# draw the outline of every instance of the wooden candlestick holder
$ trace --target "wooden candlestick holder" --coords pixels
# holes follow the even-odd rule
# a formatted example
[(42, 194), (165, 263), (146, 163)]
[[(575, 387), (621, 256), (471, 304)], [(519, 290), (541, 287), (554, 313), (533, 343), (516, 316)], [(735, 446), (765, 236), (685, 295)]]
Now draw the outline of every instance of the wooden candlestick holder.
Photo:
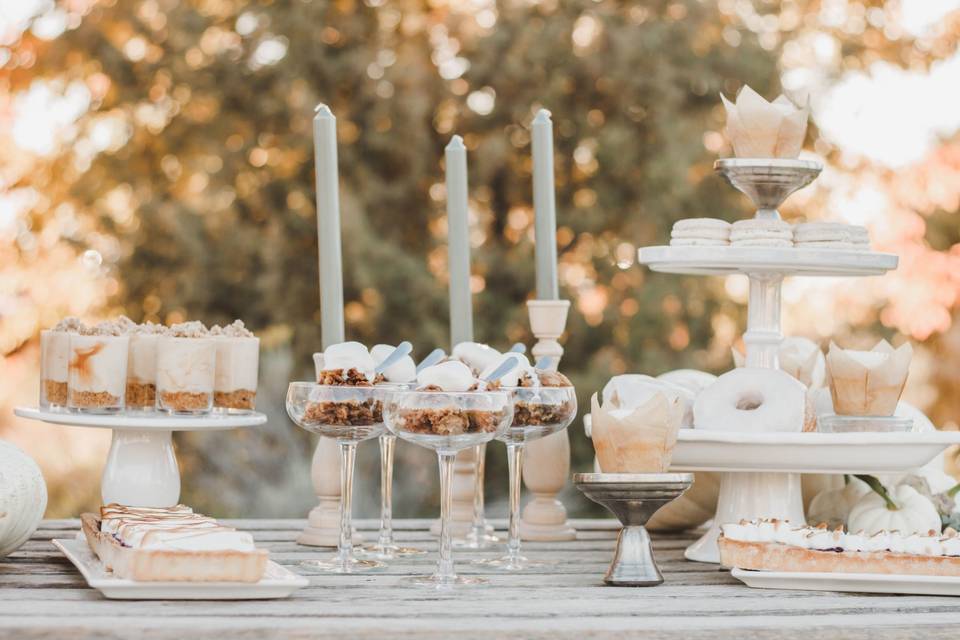
[[(567, 522), (567, 510), (557, 497), (565, 486), (570, 474), (570, 443), (568, 433), (565, 429), (546, 437), (526, 443), (522, 470), (524, 483), (535, 496), (523, 510), (521, 520), (521, 539), (533, 541), (563, 541), (576, 539), (576, 530)], [(550, 368), (556, 370), (564, 351), (558, 340), (564, 331), (570, 304), (569, 300), (532, 300), (527, 303), (532, 332), (538, 340), (532, 350), (535, 361), (550, 356)]]

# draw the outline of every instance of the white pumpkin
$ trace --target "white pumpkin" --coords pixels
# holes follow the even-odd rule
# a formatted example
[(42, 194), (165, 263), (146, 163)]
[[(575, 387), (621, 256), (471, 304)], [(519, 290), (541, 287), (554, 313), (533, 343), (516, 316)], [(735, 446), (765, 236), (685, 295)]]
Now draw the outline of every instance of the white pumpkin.
[(810, 525), (815, 526), (825, 522), (831, 529), (846, 523), (848, 515), (854, 506), (866, 492), (870, 492), (870, 488), (863, 481), (851, 476), (849, 482), (840, 488), (830, 489), (819, 492), (812, 500), (807, 510), (807, 520)]
[(888, 491), (890, 498), (896, 507), (887, 504), (886, 500), (875, 491), (871, 491), (859, 499), (852, 509), (847, 519), (847, 530), (855, 532), (864, 531), (868, 536), (883, 531), (897, 531), (904, 535), (917, 534), (924, 534), (932, 530), (940, 533), (941, 521), (938, 511), (931, 501), (908, 485), (899, 485)]
[(8, 442), (0, 441), (0, 558), (4, 557), (22, 545), (36, 529), (45, 511), (47, 500), (46, 486), (40, 470), (34, 461), (21, 450)]

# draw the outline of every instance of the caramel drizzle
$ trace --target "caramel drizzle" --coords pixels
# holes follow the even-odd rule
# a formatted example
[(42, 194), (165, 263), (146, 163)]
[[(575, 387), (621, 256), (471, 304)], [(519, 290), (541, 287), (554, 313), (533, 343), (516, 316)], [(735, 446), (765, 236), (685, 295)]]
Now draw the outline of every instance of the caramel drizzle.
[(99, 342), (87, 349), (79, 348), (75, 348), (74, 351), (75, 358), (68, 364), (70, 369), (76, 371), (80, 378), (86, 380), (92, 376), (92, 367), (90, 360), (104, 349), (107, 344)]

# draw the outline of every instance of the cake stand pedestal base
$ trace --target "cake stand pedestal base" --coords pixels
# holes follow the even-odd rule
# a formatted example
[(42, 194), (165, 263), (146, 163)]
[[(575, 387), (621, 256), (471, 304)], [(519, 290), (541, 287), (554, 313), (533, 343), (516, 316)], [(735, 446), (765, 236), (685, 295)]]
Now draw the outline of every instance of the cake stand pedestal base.
[(101, 494), (104, 505), (114, 503), (125, 505), (162, 508), (176, 505), (179, 500), (181, 485), (180, 474), (172, 443), (172, 430), (131, 430), (113, 429), (111, 445), (101, 480)]
[(721, 532), (721, 523), (738, 523), (741, 519), (772, 518), (789, 521), (797, 526), (805, 525), (800, 474), (759, 472), (755, 473), (722, 473), (717, 510), (709, 530), (695, 543), (686, 549), (684, 555), (689, 560), (708, 563), (720, 563), (717, 541)]

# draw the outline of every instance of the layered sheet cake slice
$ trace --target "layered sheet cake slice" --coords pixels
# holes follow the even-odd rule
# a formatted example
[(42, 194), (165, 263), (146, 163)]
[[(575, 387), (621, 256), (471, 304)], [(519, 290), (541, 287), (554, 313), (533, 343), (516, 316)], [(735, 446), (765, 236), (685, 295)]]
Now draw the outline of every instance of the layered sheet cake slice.
[(82, 515), (82, 530), (90, 547), (109, 570), (119, 577), (139, 581), (259, 582), (266, 570), (268, 551), (255, 548), (251, 534), (220, 525), (216, 520), (193, 512), (190, 508), (182, 505), (168, 508), (131, 507), (112, 504), (101, 507), (99, 516), (89, 513)]
[(935, 533), (903, 535), (895, 531), (884, 531), (871, 536), (820, 527), (793, 527), (787, 522), (775, 520), (756, 520), (724, 525), (718, 543), (722, 566), (761, 571), (850, 573), (944, 576), (960, 577), (960, 536), (950, 528), (943, 534)]

